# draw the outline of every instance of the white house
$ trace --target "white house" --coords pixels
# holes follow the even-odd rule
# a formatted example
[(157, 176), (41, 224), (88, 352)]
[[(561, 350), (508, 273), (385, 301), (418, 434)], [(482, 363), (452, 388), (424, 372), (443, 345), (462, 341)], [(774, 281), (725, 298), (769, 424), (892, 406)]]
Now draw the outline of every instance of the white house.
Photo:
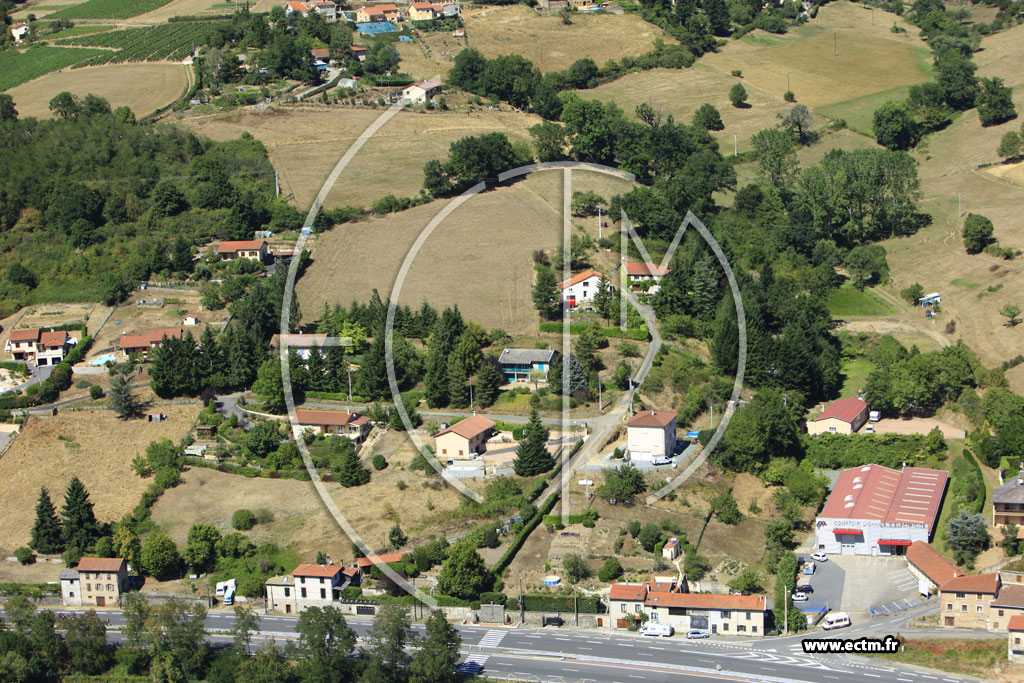
[(28, 23), (21, 22), (21, 23), (12, 24), (10, 28), (11, 34), (15, 44), (21, 44), (28, 35), (30, 31), (30, 27)]
[(402, 91), (402, 100), (408, 103), (417, 104), (423, 104), (440, 94), (443, 86), (441, 81), (434, 79), (424, 81), (415, 83), (409, 86)]
[(337, 5), (333, 2), (323, 1), (312, 2), (311, 6), (313, 10), (324, 17), (327, 22), (336, 22), (338, 19), (338, 12)]
[(593, 302), (594, 296), (598, 289), (598, 283), (603, 280), (610, 285), (608, 278), (604, 275), (592, 269), (588, 269), (559, 284), (562, 294), (562, 300), (571, 307), (587, 302)]
[(670, 457), (674, 454), (676, 445), (676, 412), (657, 410), (645, 410), (637, 413), (627, 423), (627, 444), (629, 456), (632, 461), (650, 462)]
[(658, 293), (660, 280), (670, 272), (670, 268), (663, 266), (641, 262), (627, 262), (623, 265), (630, 284), (634, 289), (642, 288), (643, 284), (648, 281), (652, 283), (647, 290), (651, 294)]
[(297, 12), (303, 16), (308, 16), (313, 9), (311, 6), (303, 2), (293, 1), (285, 2), (285, 8), (286, 14), (290, 15)]

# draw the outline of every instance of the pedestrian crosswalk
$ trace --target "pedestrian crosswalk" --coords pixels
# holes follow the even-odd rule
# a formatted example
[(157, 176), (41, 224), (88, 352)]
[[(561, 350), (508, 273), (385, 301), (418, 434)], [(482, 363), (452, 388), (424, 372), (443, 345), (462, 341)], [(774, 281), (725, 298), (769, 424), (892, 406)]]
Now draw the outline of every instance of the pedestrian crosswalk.
[(470, 655), (456, 666), (457, 673), (473, 676), (478, 675), (483, 671), (487, 660), (489, 659), (489, 655)]
[(505, 630), (491, 629), (493, 630), (488, 630), (478, 644), (480, 647), (498, 647), (507, 633)]

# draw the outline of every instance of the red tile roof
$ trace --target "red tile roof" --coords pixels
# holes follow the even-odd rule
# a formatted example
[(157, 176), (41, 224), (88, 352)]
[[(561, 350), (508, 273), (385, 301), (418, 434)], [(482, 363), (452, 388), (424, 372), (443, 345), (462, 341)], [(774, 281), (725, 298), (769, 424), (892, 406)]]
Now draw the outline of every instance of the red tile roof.
[(342, 571), (342, 567), (339, 565), (300, 564), (292, 573), (292, 576), (315, 577), (332, 578), (338, 575)]
[(625, 265), (626, 273), (631, 276), (641, 276), (645, 277), (654, 276), (663, 276), (668, 274), (671, 270), (666, 266), (662, 266), (655, 264), (648, 264), (645, 262), (627, 262)]
[(39, 344), (48, 347), (56, 347), (63, 346), (69, 337), (65, 331), (52, 331), (50, 332), (41, 332), (39, 338)]
[(411, 553), (407, 551), (393, 553), (370, 557), (358, 558), (356, 562), (358, 567), (364, 569), (368, 568), (374, 564), (374, 562), (387, 564), (402, 561), (405, 557), (410, 555)]
[(607, 280), (608, 278), (604, 275), (592, 269), (587, 270), (578, 274), (563, 282), (559, 285), (561, 289), (564, 289), (581, 282), (592, 277), (598, 277)]
[(814, 420), (818, 421), (831, 418), (835, 418), (848, 423), (852, 423), (862, 411), (867, 410), (867, 404), (862, 398), (854, 397), (836, 400), (822, 413)]
[(645, 410), (639, 412), (627, 421), (627, 427), (659, 427), (663, 428), (669, 425), (677, 416), (677, 412), (658, 410)]
[(322, 49), (311, 49), (310, 54), (315, 58), (321, 59), (325, 59), (329, 58), (330, 51), (327, 47)]
[(117, 572), (126, 564), (126, 560), (119, 558), (100, 558), (84, 557), (79, 560), (77, 567), (78, 571), (95, 572)]
[(753, 611), (767, 611), (766, 597), (762, 595), (739, 596), (735, 595), (661, 592), (650, 591), (645, 601), (645, 605), (649, 607), (663, 607), (699, 609), (734, 610)]
[[(216, 249), (216, 253), (220, 254), (229, 253), (235, 253), (242, 250), (261, 250), (265, 245), (264, 240), (244, 240), (240, 241), (225, 241), (219, 244)], [(302, 5), (302, 3), (288, 3), (292, 5)], [(307, 11), (310, 8), (306, 7)]]
[(41, 330), (37, 328), (27, 329), (12, 330), (9, 338), (11, 342), (25, 342), (30, 341), (35, 342), (39, 340), (41, 332)]
[(842, 471), (819, 517), (838, 519), (870, 519), (883, 521), (887, 523), (908, 523), (925, 525), (929, 529), (934, 525), (948, 476), (944, 471), (909, 467), (900, 472), (878, 465), (869, 465)]
[(1013, 631), (1024, 631), (1024, 615), (1014, 615), (1010, 617), (1008, 624), (1008, 630)]
[(1011, 608), (1012, 609), (1024, 609), (1024, 585), (1004, 585), (999, 588), (998, 596), (990, 604), (994, 606)]
[(971, 575), (954, 578), (948, 581), (940, 586), (940, 591), (944, 593), (949, 592), (954, 592), (975, 593), (997, 595), (999, 582), (999, 577), (998, 573), (989, 573), (985, 574)]
[(309, 11), (310, 7), (304, 3), (292, 1), (287, 3), (288, 8), (294, 11), (300, 12), (304, 12)]
[(480, 434), (492, 429), (496, 423), (482, 415), (477, 415), (464, 419), (434, 434), (434, 438), (450, 433), (454, 433), (467, 439), (471, 439)]
[(943, 556), (930, 544), (922, 541), (916, 541), (907, 548), (906, 559), (934, 583), (940, 586), (952, 579), (966, 574), (955, 563)]
[(318, 410), (304, 409), (296, 409), (296, 420), (299, 425), (320, 425), (343, 426), (353, 423), (361, 416), (347, 411)]
[(419, 1), (421, 2), (412, 2), (410, 6), (413, 8), (421, 10), (426, 9), (433, 9), (433, 3), (428, 2)]
[(119, 348), (124, 349), (131, 349), (147, 347), (150, 345), (148, 335), (122, 335), (119, 342)]
[(611, 586), (611, 590), (609, 596), (609, 600), (628, 601), (634, 601), (639, 602), (644, 600), (646, 596), (647, 590), (646, 584), (638, 584), (616, 583)]

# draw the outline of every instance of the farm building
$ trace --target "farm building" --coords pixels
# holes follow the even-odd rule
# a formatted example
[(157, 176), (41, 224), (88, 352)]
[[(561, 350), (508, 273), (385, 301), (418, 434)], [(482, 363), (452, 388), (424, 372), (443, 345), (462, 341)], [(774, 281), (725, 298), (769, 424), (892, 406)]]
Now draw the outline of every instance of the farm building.
[(201, 321), (197, 316), (192, 315), (188, 315), (183, 318), (182, 325), (185, 326), (198, 326)]
[(356, 443), (362, 442), (372, 429), (372, 424), (367, 417), (346, 411), (296, 409), (296, 422), (303, 427), (311, 427), (323, 434), (336, 434), (346, 436)]
[(624, 265), (626, 275), (632, 288), (641, 290), (646, 282), (652, 282), (647, 291), (652, 294), (658, 292), (660, 280), (670, 272), (670, 268), (666, 266), (655, 265), (644, 262), (626, 262)]
[(599, 272), (589, 269), (570, 278), (558, 285), (562, 292), (562, 300), (571, 307), (584, 303), (592, 302), (598, 289), (598, 284), (602, 279), (608, 284), (608, 278)]
[(731, 635), (757, 637), (764, 635), (768, 614), (767, 600), (765, 595), (729, 595), (686, 592), (686, 585), (677, 585), (674, 580), (668, 581), (653, 580), (639, 584), (613, 584), (609, 596), (609, 622), (607, 626), (611, 628), (625, 628), (642, 620), (645, 615), (648, 620), (670, 625), (678, 631), (703, 628), (713, 635)]
[(86, 605), (102, 607), (119, 605), (121, 596), (128, 590), (127, 560), (120, 558), (99, 558), (85, 557), (80, 559), (75, 570), (61, 570), (59, 577), (63, 602), (64, 606), (79, 606)]
[(916, 541), (930, 542), (948, 482), (948, 472), (906, 466), (901, 472), (872, 463), (867, 466), (843, 470), (816, 522), (816, 548), (827, 553), (866, 555), (905, 555), (908, 548)]
[(647, 410), (639, 412), (627, 421), (627, 447), (630, 460), (640, 462), (651, 462), (673, 457), (677, 440), (676, 433), (676, 421), (677, 413), (671, 411), (655, 410)]
[(462, 420), (434, 434), (436, 457), (442, 462), (460, 459), (471, 459), (486, 451), (486, 443), (496, 423), (483, 415), (475, 415)]
[(220, 256), (222, 260), (227, 261), (243, 258), (253, 259), (265, 263), (270, 260), (269, 248), (264, 240), (240, 240), (238, 241), (225, 241), (219, 244), (216, 249), (216, 253)]
[(182, 327), (164, 328), (152, 329), (142, 334), (135, 335), (123, 334), (119, 341), (119, 347), (126, 360), (133, 354), (145, 353), (151, 348), (155, 348), (161, 344), (164, 338), (172, 338), (181, 339), (184, 335)]
[(817, 435), (827, 433), (852, 434), (861, 428), (868, 419), (868, 405), (862, 398), (852, 397), (837, 400), (818, 416), (807, 423), (807, 430), (809, 435)]
[(405, 88), (402, 92), (402, 100), (408, 103), (417, 104), (423, 104), (431, 100), (436, 96), (440, 94), (443, 86), (441, 81), (431, 79), (424, 81), (415, 83)]
[(541, 381), (546, 382), (550, 367), (558, 352), (553, 349), (526, 349), (504, 348), (498, 361), (505, 378), (509, 382)]
[(932, 595), (937, 594), (940, 587), (949, 580), (966, 574), (950, 560), (942, 555), (929, 543), (921, 541), (915, 541), (906, 549), (907, 570), (919, 580), (919, 592), (923, 595)]

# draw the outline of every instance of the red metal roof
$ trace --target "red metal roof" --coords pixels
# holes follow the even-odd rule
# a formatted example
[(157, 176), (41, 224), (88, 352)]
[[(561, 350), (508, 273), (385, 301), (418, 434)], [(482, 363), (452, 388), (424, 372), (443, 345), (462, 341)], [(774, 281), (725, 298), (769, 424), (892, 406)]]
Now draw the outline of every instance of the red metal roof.
[(843, 519), (871, 519), (893, 524), (899, 523), (922, 524), (930, 530), (935, 522), (948, 476), (944, 471), (909, 467), (900, 472), (878, 465), (869, 465), (842, 471), (827, 502), (819, 516), (824, 518)]
[(648, 264), (645, 262), (627, 262), (625, 265), (626, 273), (631, 276), (641, 276), (646, 277), (667, 275), (670, 271), (670, 267), (653, 264)]
[(639, 412), (627, 421), (627, 427), (659, 427), (663, 428), (669, 425), (677, 416), (676, 412), (660, 410), (645, 410)]
[(617, 583), (612, 585), (609, 595), (609, 600), (626, 601), (634, 601), (639, 602), (644, 600), (646, 596), (646, 584), (637, 584)]
[(922, 541), (916, 541), (909, 546), (906, 555), (907, 560), (934, 583), (940, 586), (952, 579), (965, 574), (954, 562), (943, 556), (931, 545)]
[(100, 558), (84, 557), (79, 560), (77, 567), (78, 571), (95, 572), (116, 572), (120, 570), (122, 566), (126, 564), (126, 560), (119, 558)]
[(835, 418), (848, 423), (852, 423), (862, 411), (867, 410), (867, 405), (864, 400), (856, 397), (840, 399), (834, 402), (820, 415), (814, 420), (818, 421), (831, 418)]
[(292, 576), (315, 577), (332, 578), (342, 571), (342, 567), (337, 565), (301, 564), (291, 573)]

